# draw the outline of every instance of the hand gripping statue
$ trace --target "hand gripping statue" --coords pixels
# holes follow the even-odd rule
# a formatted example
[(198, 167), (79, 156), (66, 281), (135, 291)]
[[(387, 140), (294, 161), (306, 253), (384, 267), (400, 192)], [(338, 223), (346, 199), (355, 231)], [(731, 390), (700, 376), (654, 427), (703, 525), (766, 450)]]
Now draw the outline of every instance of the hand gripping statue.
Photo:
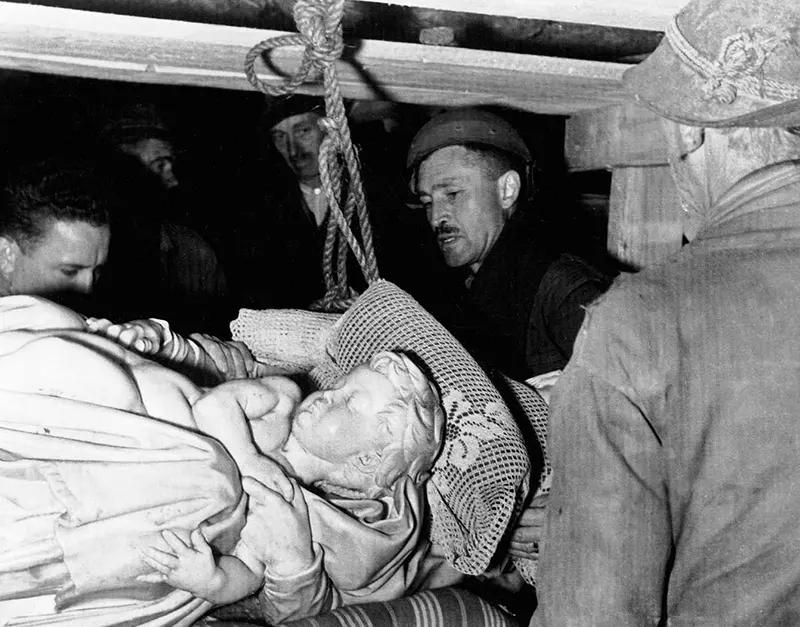
[[(0, 530), (0, 591), (0, 616), (20, 625), (56, 621), (65, 624), (189, 624), (213, 605), (227, 604), (261, 590), (260, 601), (266, 618), (276, 622), (316, 613), (351, 602), (395, 598), (424, 576), (427, 545), (419, 522), (425, 517), (422, 484), (440, 447), (444, 419), (437, 392), (409, 357), (385, 351), (349, 373), (330, 389), (314, 392), (302, 400), (298, 385), (280, 376), (228, 381), (207, 390), (182, 375), (142, 357), (101, 335), (87, 333), (82, 318), (40, 299), (0, 300), (0, 405), (17, 408), (3, 416), (0, 467)], [(75, 528), (84, 536), (74, 541), (70, 534)]]

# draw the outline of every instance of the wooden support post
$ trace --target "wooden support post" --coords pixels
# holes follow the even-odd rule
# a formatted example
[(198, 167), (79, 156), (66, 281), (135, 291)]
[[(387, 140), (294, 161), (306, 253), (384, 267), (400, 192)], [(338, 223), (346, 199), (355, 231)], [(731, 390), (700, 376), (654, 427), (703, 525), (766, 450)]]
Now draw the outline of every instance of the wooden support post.
[(567, 119), (565, 127), (565, 156), (570, 171), (586, 171), (612, 168), (618, 166), (639, 166), (662, 165), (667, 164), (666, 145), (661, 128), (661, 120), (656, 114), (645, 108), (631, 103), (577, 114)]
[(668, 166), (661, 165), (645, 167), (617, 167), (613, 169), (610, 196), (607, 246), (610, 254), (637, 269), (659, 262), (681, 248), (683, 237), (683, 222), (676, 189)]

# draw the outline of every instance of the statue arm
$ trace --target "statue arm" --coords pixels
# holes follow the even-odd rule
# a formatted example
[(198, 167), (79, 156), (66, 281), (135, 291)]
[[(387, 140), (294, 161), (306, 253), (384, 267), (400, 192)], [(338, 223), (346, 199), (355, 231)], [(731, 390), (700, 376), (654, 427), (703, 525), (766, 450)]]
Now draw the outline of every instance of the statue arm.
[(274, 439), (275, 449), (282, 444), (289, 432), (291, 411), (299, 400), (300, 394), (298, 386), (285, 377), (266, 377), (258, 380), (235, 380), (224, 383), (208, 391), (193, 404), (193, 413), (198, 430), (220, 441), (225, 447), (238, 466), (241, 474), (257, 477), (261, 480), (278, 486), (283, 494), (291, 493), (291, 489), (280, 466), (259, 452), (254, 443), (248, 422), (255, 419), (270, 421), (270, 434)]
[[(263, 565), (264, 578), (260, 599), (265, 618), (271, 624), (281, 624), (287, 621), (315, 615), (341, 605), (341, 596), (325, 569), (325, 557), (323, 549), (313, 541), (310, 517), (304, 491), (293, 481), (294, 493), (291, 498), (283, 497), (269, 487), (250, 477), (244, 477), (243, 487), (249, 496), (248, 523), (242, 533), (242, 543), (253, 553), (258, 555)], [(360, 560), (363, 556), (351, 555), (350, 559)]]

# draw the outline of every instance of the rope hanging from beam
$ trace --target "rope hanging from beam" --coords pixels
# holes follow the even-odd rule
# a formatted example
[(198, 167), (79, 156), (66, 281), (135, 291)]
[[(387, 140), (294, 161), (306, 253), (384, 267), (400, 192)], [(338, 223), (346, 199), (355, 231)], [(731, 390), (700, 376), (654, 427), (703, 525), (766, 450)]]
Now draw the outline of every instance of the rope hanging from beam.
[[(325, 136), (320, 147), (319, 163), (320, 177), (329, 209), (329, 215), (322, 262), (326, 288), (325, 296), (310, 307), (322, 311), (345, 311), (358, 295), (348, 284), (347, 275), (348, 246), (353, 253), (368, 284), (378, 281), (379, 276), (373, 243), (372, 231), (363, 190), (359, 162), (351, 137), (335, 64), (344, 49), (341, 24), (344, 11), (344, 0), (297, 0), (292, 11), (299, 33), (270, 38), (253, 47), (245, 57), (245, 72), (250, 83), (261, 92), (269, 96), (277, 97), (290, 95), (308, 79), (322, 73), (326, 114), (319, 122)], [(302, 46), (304, 53), (299, 68), (280, 85), (270, 85), (258, 78), (255, 69), (255, 61), (268, 51), (283, 46)], [(356, 216), (360, 241), (350, 227)], [(344, 209), (340, 206), (344, 198)]]

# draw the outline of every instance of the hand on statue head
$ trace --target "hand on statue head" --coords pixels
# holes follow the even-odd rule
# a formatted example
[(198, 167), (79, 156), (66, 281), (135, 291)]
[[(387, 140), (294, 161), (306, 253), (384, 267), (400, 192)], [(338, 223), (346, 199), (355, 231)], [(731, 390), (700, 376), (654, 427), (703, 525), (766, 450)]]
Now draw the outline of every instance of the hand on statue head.
[(142, 319), (119, 324), (115, 324), (106, 319), (90, 318), (86, 320), (87, 329), (91, 332), (106, 337), (125, 347), (143, 354), (152, 355), (158, 353), (167, 338), (165, 326), (153, 319)]
[(247, 534), (247, 525), (243, 533), (243, 538), (252, 551), (257, 553), (265, 565), (267, 572), (275, 576), (288, 577), (309, 569), (314, 561), (314, 557), (308, 508), (302, 490), (294, 479), (290, 479), (293, 489), (293, 496), (291, 500), (287, 500), (279, 493), (269, 488), (251, 477), (244, 477), (242, 483), (244, 489), (250, 497), (248, 507), (259, 520), (268, 520), (272, 525), (267, 533)]

